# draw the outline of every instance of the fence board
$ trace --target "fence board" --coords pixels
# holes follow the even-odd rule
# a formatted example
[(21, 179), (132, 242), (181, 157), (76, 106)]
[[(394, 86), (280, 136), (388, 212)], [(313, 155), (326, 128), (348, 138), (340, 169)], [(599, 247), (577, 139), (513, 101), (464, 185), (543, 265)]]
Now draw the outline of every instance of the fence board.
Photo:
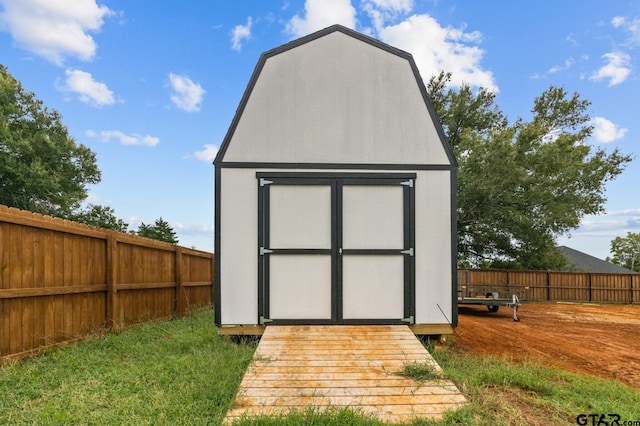
[[(34, 279), (34, 268), (35, 262), (34, 255), (35, 233), (33, 228), (25, 227), (22, 231), (22, 288), (32, 288), (36, 287)], [(22, 314), (22, 332), (23, 350), (27, 350), (34, 346), (35, 324), (35, 298), (23, 299)]]
[(22, 300), (18, 299), (5, 300), (5, 304), (8, 308), (9, 314), (9, 324), (10, 326), (8, 338), (9, 342), (9, 353), (15, 353), (22, 352), (22, 337), (21, 322)]
[[(36, 353), (49, 346), (64, 344), (108, 327), (121, 327), (145, 321), (169, 318), (197, 307), (210, 306), (212, 302), (213, 274), (213, 254), (190, 249), (126, 234), (90, 227), (84, 225), (0, 206), (0, 362)], [(184, 286), (182, 293), (183, 310), (177, 310), (178, 288), (181, 282)], [(176, 251), (183, 252), (178, 266)]]
[[(17, 226), (9, 226), (9, 260), (8, 265), (9, 271), (9, 279), (8, 288), (22, 288), (22, 275), (21, 271), (23, 267), (21, 254), (22, 246), (22, 235), (21, 228)], [(21, 319), (22, 313), (22, 300), (9, 301), (10, 328), (9, 337), (9, 348), (10, 352), (22, 352), (22, 323)]]
[(9, 308), (8, 303), (4, 300), (0, 298), (0, 354), (5, 354), (9, 353), (10, 325), (11, 325), (9, 313)]
[(9, 233), (8, 231), (9, 225), (4, 223), (0, 223), (0, 289), (8, 288), (9, 284)]
[[(8, 288), (8, 277), (9, 271), (8, 266), (9, 262), (8, 257), (9, 256), (8, 249), (9, 245), (8, 240), (8, 233), (7, 229), (9, 225), (5, 223), (0, 223), (0, 289)], [(10, 327), (9, 308), (3, 299), (0, 299), (0, 354), (8, 353), (9, 349)]]
[[(45, 262), (44, 243), (45, 234), (41, 232), (34, 232), (33, 256), (34, 260), (33, 265), (34, 270), (33, 273), (34, 287), (41, 291), (44, 289)], [(33, 321), (34, 343), (37, 347), (43, 345), (46, 340), (45, 323), (46, 306), (44, 297), (34, 298), (34, 314)]]

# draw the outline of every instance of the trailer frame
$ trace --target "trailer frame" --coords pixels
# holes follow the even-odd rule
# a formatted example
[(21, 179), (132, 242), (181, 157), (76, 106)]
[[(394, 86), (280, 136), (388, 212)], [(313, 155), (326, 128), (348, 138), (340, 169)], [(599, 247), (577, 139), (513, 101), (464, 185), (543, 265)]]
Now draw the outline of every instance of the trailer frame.
[(529, 288), (528, 286), (516, 286), (476, 285), (460, 284), (458, 290), (458, 305), (485, 305), (490, 313), (494, 313), (498, 311), (500, 306), (504, 306), (513, 310), (513, 321), (520, 322), (518, 311), (523, 302), (527, 300)]

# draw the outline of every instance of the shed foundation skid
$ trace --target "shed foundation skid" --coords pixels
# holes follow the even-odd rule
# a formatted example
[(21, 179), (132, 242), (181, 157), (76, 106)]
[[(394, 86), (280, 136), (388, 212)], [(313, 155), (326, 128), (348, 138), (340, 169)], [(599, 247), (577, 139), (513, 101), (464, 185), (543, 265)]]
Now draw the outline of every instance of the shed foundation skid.
[[(267, 326), (255, 325), (223, 325), (218, 330), (218, 334), (226, 336), (262, 336)], [(451, 325), (437, 324), (415, 324), (408, 327), (417, 336), (448, 336), (454, 334), (454, 329)]]

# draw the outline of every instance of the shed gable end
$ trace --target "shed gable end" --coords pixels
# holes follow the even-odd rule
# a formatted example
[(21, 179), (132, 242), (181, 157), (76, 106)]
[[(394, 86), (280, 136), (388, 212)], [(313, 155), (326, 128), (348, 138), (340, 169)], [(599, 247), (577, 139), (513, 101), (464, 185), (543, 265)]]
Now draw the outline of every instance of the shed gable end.
[(216, 163), (251, 163), (408, 164), (453, 166), (455, 162), (411, 57), (366, 41), (365, 37), (343, 27), (335, 26), (308, 37), (309, 40), (263, 55), (217, 158)]

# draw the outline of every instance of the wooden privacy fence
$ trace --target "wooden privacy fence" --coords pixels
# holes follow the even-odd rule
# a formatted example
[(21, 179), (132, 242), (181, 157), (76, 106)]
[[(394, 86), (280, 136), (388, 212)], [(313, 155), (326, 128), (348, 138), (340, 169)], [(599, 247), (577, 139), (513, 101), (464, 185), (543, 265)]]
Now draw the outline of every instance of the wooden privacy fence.
[(524, 291), (524, 287), (528, 287), (526, 294), (528, 300), (535, 301), (564, 301), (587, 302), (620, 303), (640, 303), (640, 274), (615, 274), (580, 272), (537, 271), (504, 270), (482, 269), (464, 269), (458, 271), (458, 285), (477, 286), (488, 286), (509, 287), (515, 294)]
[(0, 362), (29, 355), (49, 347), (65, 344), (106, 328), (119, 328), (127, 325), (173, 317), (213, 303), (213, 254), (131, 235), (102, 229), (6, 207), (0, 205)]

